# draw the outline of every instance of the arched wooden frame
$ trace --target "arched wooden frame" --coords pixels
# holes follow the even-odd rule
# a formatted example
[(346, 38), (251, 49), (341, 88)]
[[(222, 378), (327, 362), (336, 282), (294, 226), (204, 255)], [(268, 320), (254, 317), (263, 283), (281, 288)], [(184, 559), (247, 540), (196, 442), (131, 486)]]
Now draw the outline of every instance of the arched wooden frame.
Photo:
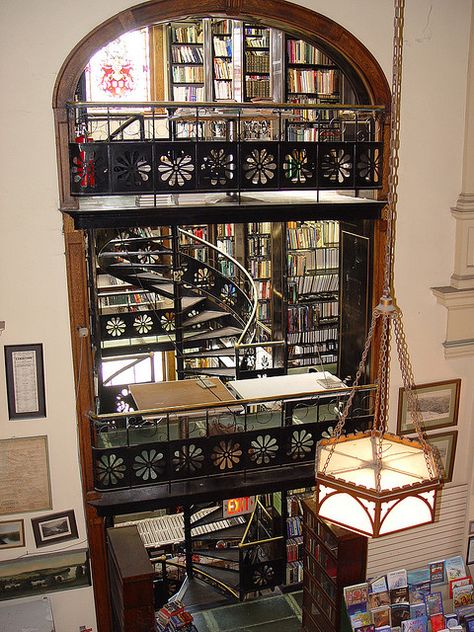
[[(330, 19), (307, 8), (281, 0), (211, 0), (152, 0), (123, 11), (96, 27), (75, 46), (60, 69), (54, 90), (52, 104), (54, 110), (58, 167), (60, 210), (65, 211), (77, 208), (77, 201), (70, 196), (69, 181), (68, 126), (65, 104), (73, 100), (76, 87), (83, 70), (95, 52), (126, 32), (157, 23), (182, 19), (190, 16), (199, 17), (218, 16), (259, 22), (299, 37), (320, 46), (338, 63), (368, 104), (385, 106), (387, 113), (383, 135), (384, 147), (384, 173), (388, 174), (390, 89), (383, 71), (369, 50), (347, 30)], [(82, 232), (74, 230), (71, 218), (64, 214), (64, 228), (74, 370), (78, 392), (77, 409), (85, 501), (94, 498), (92, 474), (91, 447), (87, 414), (93, 407), (92, 353), (84, 350), (90, 348), (89, 339), (79, 338), (78, 329), (89, 325), (89, 313), (84, 236)], [(112, 627), (107, 576), (107, 563), (104, 520), (99, 517), (93, 507), (86, 502), (86, 518), (93, 576), (98, 632), (111, 632)], [(385, 230), (385, 222), (380, 221), (376, 223), (374, 239), (374, 261), (382, 260)], [(374, 297), (379, 298), (381, 289), (383, 269), (374, 267)], [(387, 182), (385, 174), (384, 189), (379, 193), (386, 196)]]

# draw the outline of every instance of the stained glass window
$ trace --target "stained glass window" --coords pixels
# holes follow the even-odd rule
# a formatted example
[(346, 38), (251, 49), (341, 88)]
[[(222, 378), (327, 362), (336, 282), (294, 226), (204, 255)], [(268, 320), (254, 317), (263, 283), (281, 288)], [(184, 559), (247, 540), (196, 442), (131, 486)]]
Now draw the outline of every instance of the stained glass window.
[(111, 42), (92, 57), (85, 70), (87, 101), (135, 101), (139, 102), (148, 101), (150, 96), (149, 60), (148, 51), (148, 33), (147, 28), (127, 33)]

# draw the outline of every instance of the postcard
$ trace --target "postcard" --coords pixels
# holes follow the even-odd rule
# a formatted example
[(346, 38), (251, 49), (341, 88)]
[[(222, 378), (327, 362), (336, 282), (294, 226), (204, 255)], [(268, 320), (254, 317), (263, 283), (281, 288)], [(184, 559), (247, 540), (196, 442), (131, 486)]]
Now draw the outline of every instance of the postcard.
[(461, 578), (450, 580), (449, 583), (449, 595), (451, 599), (453, 595), (453, 588), (456, 586), (460, 586), (470, 584), (472, 584), (472, 578), (469, 576)]
[(439, 560), (441, 561), (437, 561), (429, 563), (430, 580), (432, 584), (441, 584), (445, 583), (445, 565), (444, 560)]
[(368, 601), (368, 585), (366, 582), (360, 584), (344, 587), (344, 596), (346, 604), (349, 607), (354, 604), (360, 604)]
[(426, 605), (425, 603), (417, 603), (415, 604), (411, 604), (410, 607), (410, 618), (414, 619), (415, 618), (422, 616), (427, 616), (427, 612)]
[(419, 617), (415, 619), (410, 619), (403, 621), (401, 627), (403, 632), (428, 632), (428, 628), (427, 617)]
[(467, 575), (466, 570), (463, 559), (460, 555), (445, 559), (445, 569), (447, 581), (464, 577)]
[(430, 582), (425, 582), (420, 584), (414, 585), (409, 587), (409, 603), (413, 604), (420, 603), (425, 603), (426, 596), (431, 593), (431, 587)]
[(458, 608), (470, 605), (474, 603), (474, 587), (470, 584), (461, 586), (453, 587), (453, 607)]
[(430, 594), (426, 596), (425, 603), (426, 601), (427, 612), (429, 616), (444, 612), (443, 606), (442, 593), (440, 592), (436, 592)]
[(440, 632), (444, 629), (446, 624), (444, 615), (440, 613), (439, 613), (430, 617), (431, 628), (431, 632)]
[(399, 603), (409, 603), (409, 591), (407, 586), (403, 587), (390, 590), (390, 601), (392, 604)]
[(400, 570), (394, 571), (387, 573), (387, 579), (388, 587), (390, 590), (398, 588), (405, 587), (408, 585), (407, 576), (407, 571), (404, 569)]
[(374, 625), (377, 628), (385, 626), (389, 626), (391, 622), (390, 615), (390, 606), (384, 606), (372, 610), (371, 612)]
[(368, 598), (368, 602), (370, 610), (383, 606), (390, 605), (390, 596), (387, 590), (382, 592), (374, 593), (369, 593)]

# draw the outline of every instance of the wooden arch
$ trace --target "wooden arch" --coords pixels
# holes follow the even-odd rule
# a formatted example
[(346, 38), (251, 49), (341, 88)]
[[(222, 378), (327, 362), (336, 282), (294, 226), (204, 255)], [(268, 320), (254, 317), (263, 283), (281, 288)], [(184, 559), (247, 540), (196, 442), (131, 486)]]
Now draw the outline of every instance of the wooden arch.
[[(332, 20), (309, 9), (284, 0), (190, 0), (150, 0), (121, 12), (96, 27), (75, 46), (62, 65), (55, 84), (52, 101), (55, 120), (58, 166), (60, 210), (67, 211), (77, 208), (77, 200), (71, 197), (69, 185), (68, 124), (65, 105), (73, 100), (76, 87), (83, 70), (94, 53), (124, 33), (152, 24), (182, 19), (190, 16), (197, 17), (219, 16), (252, 21), (258, 21), (318, 45), (338, 63), (353, 83), (366, 104), (385, 106), (388, 115), (391, 101), (389, 84), (379, 64), (367, 48), (350, 32)], [(74, 230), (71, 218), (64, 214), (64, 227), (74, 373), (76, 377), (78, 426), (88, 537), (94, 583), (94, 594), (99, 632), (112, 632), (110, 601), (107, 577), (107, 554), (105, 546), (105, 524), (88, 501), (93, 500), (92, 453), (87, 415), (93, 407), (93, 362), (91, 353), (84, 353), (83, 345), (90, 341), (78, 336), (79, 328), (89, 327), (89, 311), (84, 236), (82, 231)], [(387, 173), (389, 142), (389, 116), (385, 116), (384, 136), (384, 172)], [(383, 222), (377, 222), (374, 248), (379, 251), (384, 244)], [(373, 283), (376, 297), (381, 283), (381, 270), (374, 269)]]

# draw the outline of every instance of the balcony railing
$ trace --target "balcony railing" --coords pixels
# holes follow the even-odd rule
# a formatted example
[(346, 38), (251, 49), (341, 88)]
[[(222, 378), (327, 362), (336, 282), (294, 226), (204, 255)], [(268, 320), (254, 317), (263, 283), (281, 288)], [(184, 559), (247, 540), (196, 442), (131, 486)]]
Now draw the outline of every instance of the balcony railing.
[(224, 192), (236, 195), (248, 191), (315, 190), (350, 190), (354, 192), (381, 188), (383, 148), (382, 139), (383, 107), (283, 104), (184, 104), (167, 102), (114, 105), (99, 103), (74, 103), (68, 105), (70, 172), (71, 193), (76, 196), (119, 195), (155, 196), (165, 194)]
[[(168, 484), (178, 481), (246, 473), (257, 469), (266, 470), (283, 466), (299, 466), (314, 461), (316, 443), (323, 437), (331, 434), (338, 420), (349, 393), (349, 388), (335, 388), (316, 394), (294, 394), (290, 396), (221, 401), (212, 406), (199, 405), (126, 412), (107, 415), (90, 415), (95, 487), (99, 491)], [(348, 432), (367, 429), (371, 424), (375, 391), (375, 385), (358, 387), (345, 428)]]

